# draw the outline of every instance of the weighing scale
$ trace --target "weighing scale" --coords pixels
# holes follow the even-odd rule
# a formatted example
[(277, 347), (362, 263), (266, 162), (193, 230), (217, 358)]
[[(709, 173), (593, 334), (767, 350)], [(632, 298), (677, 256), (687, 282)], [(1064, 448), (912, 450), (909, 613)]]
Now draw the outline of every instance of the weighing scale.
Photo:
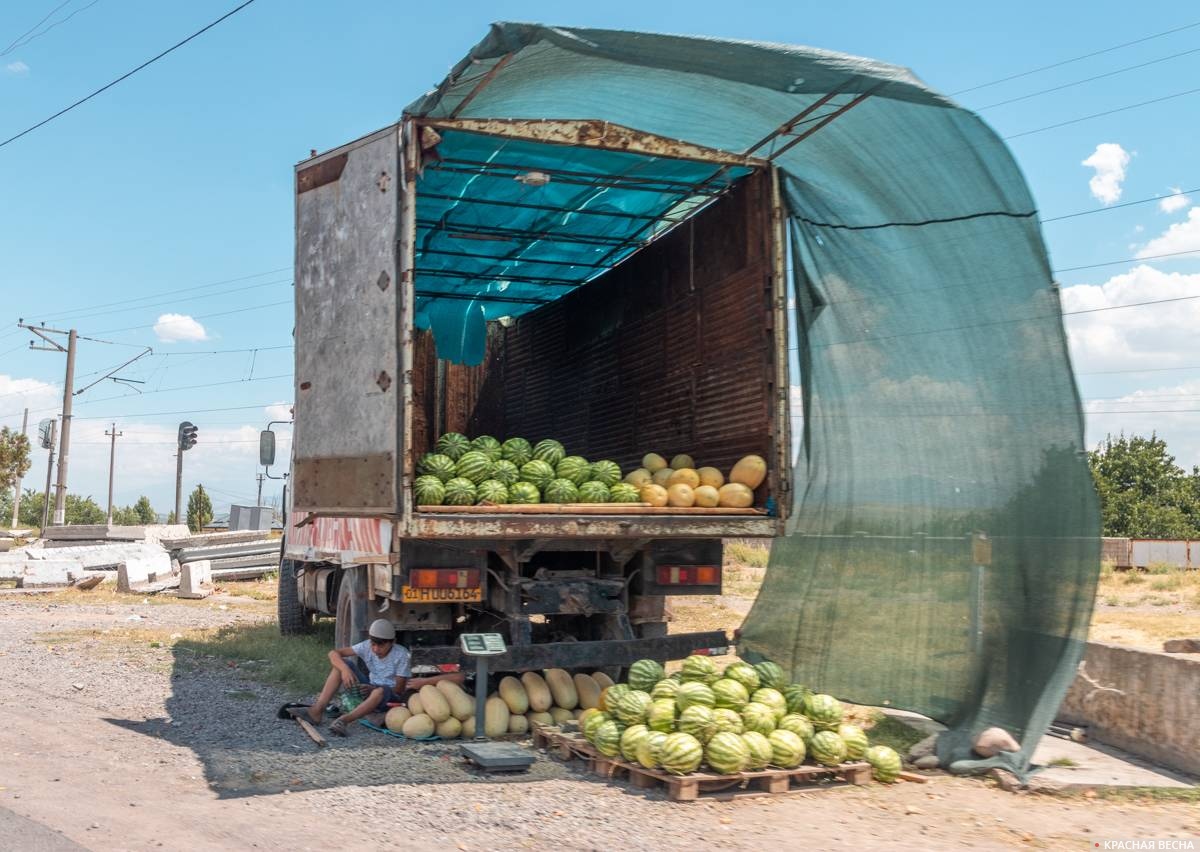
[(499, 633), (461, 634), (460, 641), (464, 655), (476, 658), (476, 674), (475, 683), (476, 701), (475, 724), (476, 737), (469, 743), (465, 743), (460, 746), (463, 756), (485, 772), (508, 772), (527, 771), (536, 758), (529, 751), (514, 743), (506, 742), (490, 742), (485, 731), (485, 712), (488, 677), (488, 658), (506, 653), (506, 648), (503, 637)]

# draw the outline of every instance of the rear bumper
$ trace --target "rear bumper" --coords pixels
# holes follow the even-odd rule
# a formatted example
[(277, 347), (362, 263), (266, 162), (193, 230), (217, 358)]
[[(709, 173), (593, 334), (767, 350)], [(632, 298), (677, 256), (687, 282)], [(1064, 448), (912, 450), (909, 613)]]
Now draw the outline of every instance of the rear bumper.
[[(510, 647), (505, 654), (489, 659), (489, 668), (493, 671), (515, 671), (551, 668), (599, 668), (611, 666), (627, 666), (640, 659), (652, 659), (661, 662), (684, 658), (700, 650), (723, 651), (732, 644), (723, 630), (672, 635), (660, 638), (549, 643)], [(472, 659), (464, 655), (458, 645), (412, 648), (412, 665), (468, 665)]]

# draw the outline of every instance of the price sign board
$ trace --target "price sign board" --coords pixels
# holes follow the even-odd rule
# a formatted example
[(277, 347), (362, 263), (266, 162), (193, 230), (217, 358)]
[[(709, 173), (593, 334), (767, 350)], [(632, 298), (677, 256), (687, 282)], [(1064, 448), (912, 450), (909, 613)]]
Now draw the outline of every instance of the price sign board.
[(498, 633), (481, 633), (477, 634), (461, 634), (460, 639), (463, 652), (469, 656), (493, 656), (505, 653), (506, 647), (503, 637)]

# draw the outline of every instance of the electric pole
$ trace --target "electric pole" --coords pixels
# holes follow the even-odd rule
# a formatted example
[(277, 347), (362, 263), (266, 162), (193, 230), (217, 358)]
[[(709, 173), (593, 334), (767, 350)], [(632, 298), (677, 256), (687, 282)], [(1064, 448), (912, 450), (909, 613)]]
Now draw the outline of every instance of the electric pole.
[[(15, 529), (18, 523), (18, 518), (21, 495), (21, 489), (22, 481), (19, 477), (14, 484), (14, 490), (13, 507), (11, 527)], [(25, 407), (24, 412), (22, 428), (22, 435), (27, 435), (28, 419), (29, 409)]]
[(49, 500), (54, 464), (57, 420), (53, 419), (43, 422), (43, 430), (40, 430), (42, 438), (41, 446), (49, 451), (41, 524), (41, 527), (44, 531), (49, 519)]
[(261, 499), (263, 483), (265, 478), (262, 473), (256, 474), (257, 484), (257, 497), (256, 506), (262, 506), (262, 497)]
[(114, 422), (110, 431), (106, 431), (105, 435), (111, 437), (109, 478), (108, 491), (107, 518), (106, 524), (112, 525), (113, 509), (113, 489), (115, 458), (115, 446), (116, 438), (122, 436), (124, 432), (117, 432), (116, 427)]
[[(74, 328), (67, 331), (29, 325), (19, 321), (18, 326), (28, 330), (46, 342), (49, 346), (37, 346), (30, 342), (30, 348), (45, 351), (56, 351), (66, 353), (67, 357), (63, 394), (62, 422), (53, 520), (55, 525), (65, 525), (65, 509), (70, 435), (77, 336), (77, 332)], [(67, 335), (68, 342), (65, 348), (55, 340), (46, 335)]]

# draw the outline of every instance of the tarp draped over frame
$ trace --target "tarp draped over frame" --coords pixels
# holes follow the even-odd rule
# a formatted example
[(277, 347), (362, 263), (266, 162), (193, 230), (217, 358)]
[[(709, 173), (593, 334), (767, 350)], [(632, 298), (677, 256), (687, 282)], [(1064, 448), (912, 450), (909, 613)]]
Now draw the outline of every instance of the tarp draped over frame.
[[(797, 460), (789, 535), (775, 541), (763, 589), (743, 628), (741, 652), (778, 661), (802, 682), (853, 701), (917, 710), (951, 726), (938, 747), (943, 760), (966, 772), (993, 763), (1024, 772), (1081, 659), (1099, 569), (1098, 512), (1083, 450), (1082, 420), (1053, 282), (1032, 198), (1009, 151), (980, 118), (930, 90), (904, 68), (809, 48), (610, 31), (498, 23), (439, 87), (408, 107), (413, 116), (506, 119), (597, 119), (724, 151), (743, 153), (808, 109), (801, 122), (752, 152), (781, 167), (791, 243), (793, 288), (804, 440)], [(507, 283), (508, 301), (487, 301), (496, 284), (453, 275), (465, 267), (444, 261), (442, 271), (417, 286), (455, 288), (459, 307), (489, 318), (538, 306), (513, 301), (543, 290)], [(1003, 726), (1021, 741), (1023, 750), (986, 763), (971, 759), (970, 742), (979, 729)], [(640, 172), (660, 180), (663, 161), (614, 163), (610, 152), (572, 150), (575, 171)], [(661, 214), (671, 199), (606, 193), (610, 210)], [(426, 317), (444, 310), (443, 299), (424, 297)], [(676, 162), (682, 181), (702, 178)], [(505, 154), (476, 150), (461, 161)], [(540, 261), (562, 260), (546, 250)]]

